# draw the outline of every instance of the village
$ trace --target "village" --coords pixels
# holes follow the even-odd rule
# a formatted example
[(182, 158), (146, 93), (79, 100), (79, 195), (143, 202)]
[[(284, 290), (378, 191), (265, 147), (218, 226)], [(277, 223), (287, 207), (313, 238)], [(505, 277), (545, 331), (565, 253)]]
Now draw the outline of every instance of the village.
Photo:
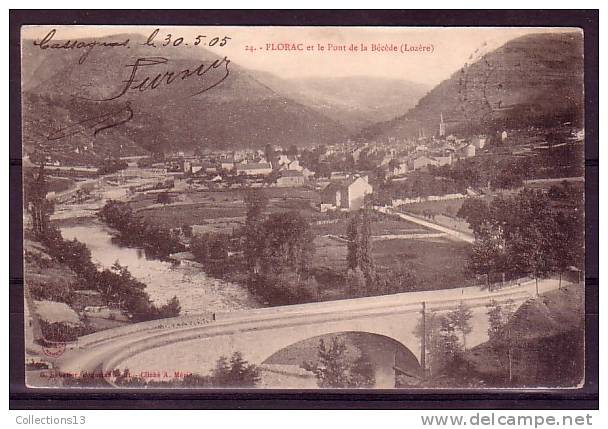
[[(136, 216), (156, 227), (166, 229), (181, 243), (180, 250), (168, 256), (178, 262), (197, 261), (192, 249), (197, 237), (219, 237), (231, 258), (242, 254), (242, 234), (247, 222), (247, 194), (258, 189), (268, 200), (266, 214), (296, 212), (311, 226), (314, 238), (314, 277), (319, 286), (313, 296), (305, 299), (323, 300), (349, 297), (349, 292), (343, 289), (346, 280), (349, 221), (363, 208), (371, 209), (375, 216), (372, 225), (373, 256), (378, 268), (389, 272), (407, 266), (416, 277), (413, 289), (430, 289), (468, 286), (483, 281), (469, 276), (464, 267), (473, 237), (471, 226), (457, 214), (466, 198), (480, 198), (489, 201), (496, 195), (513, 193), (524, 187), (552, 186), (566, 180), (580, 181), (577, 171), (535, 171), (528, 166), (529, 161), (542, 165), (539, 161), (548, 152), (581, 146), (585, 134), (567, 123), (549, 133), (544, 129), (502, 130), (493, 135), (476, 135), (465, 137), (451, 134), (441, 114), (434, 134), (427, 138), (422, 130), (416, 139), (362, 143), (349, 140), (339, 144), (308, 148), (268, 145), (262, 149), (221, 150), (199, 149), (171, 153), (120, 157), (110, 163), (109, 174), (100, 175), (94, 166), (65, 166), (50, 158), (46, 159), (49, 179), (69, 188), (50, 192), (46, 196), (56, 204), (54, 218), (61, 223), (62, 207), (70, 207), (70, 214), (75, 205), (107, 201), (104, 192), (115, 187), (126, 192), (122, 197)], [(218, 275), (240, 284), (246, 282), (237, 275), (223, 272)], [(501, 169), (496, 163), (503, 159), (511, 165), (511, 169)], [(525, 160), (518, 171), (517, 163)], [(529, 176), (521, 172), (530, 169)]]
[[(501, 130), (492, 136), (478, 135), (462, 137), (448, 133), (446, 123), (441, 114), (436, 131), (431, 137), (426, 137), (421, 129), (417, 139), (405, 139), (400, 141), (390, 138), (385, 141), (360, 143), (349, 139), (342, 143), (305, 148), (290, 146), (267, 145), (262, 149), (219, 150), (207, 149), (180, 150), (170, 153), (133, 156), (121, 156), (105, 161), (112, 166), (106, 170), (92, 165), (78, 165), (78, 155), (86, 153), (87, 146), (75, 149), (72, 159), (66, 162), (64, 157), (47, 156), (44, 160), (50, 175), (77, 184), (84, 179), (97, 177), (103, 173), (118, 173), (114, 180), (121, 181), (128, 177), (140, 177), (144, 184), (130, 188), (133, 192), (156, 193), (163, 189), (170, 190), (174, 196), (182, 192), (213, 191), (258, 188), (302, 188), (318, 193), (315, 206), (320, 212), (333, 211), (355, 211), (363, 207), (365, 198), (369, 199), (386, 183), (406, 183), (418, 177), (416, 173), (435, 173), (438, 168), (462, 165), (465, 160), (477, 160), (494, 156), (526, 159), (535, 157), (538, 153), (563, 146), (583, 142), (584, 132), (565, 123), (559, 130), (559, 143), (547, 141), (547, 129)], [(476, 195), (486, 186), (461, 188), (458, 192), (444, 192), (430, 193), (422, 189), (414, 190), (405, 198), (392, 197), (391, 205), (424, 200), (448, 199)], [(71, 189), (61, 189), (57, 196), (62, 202), (86, 192), (86, 187), (66, 185)], [(150, 188), (150, 179), (156, 179), (156, 183)], [(51, 191), (49, 198), (55, 198), (55, 192)]]
[[(215, 320), (216, 314), (241, 309), (328, 301), (409, 292), (484, 286), (489, 279), (469, 272), (469, 261), (476, 234), (461, 212), (464, 201), (491, 201), (498, 196), (514, 194), (523, 188), (552, 189), (567, 182), (578, 188), (582, 182), (576, 169), (545, 171), (541, 168), (545, 154), (566, 149), (577, 151), (584, 138), (584, 132), (567, 124), (550, 131), (541, 129), (503, 130), (493, 135), (458, 136), (446, 133), (446, 125), (441, 116), (434, 136), (427, 138), (422, 131), (416, 140), (361, 143), (353, 142), (310, 148), (267, 146), (263, 149), (178, 151), (174, 153), (115, 157), (100, 166), (68, 165), (48, 157), (44, 168), (49, 187), (45, 198), (55, 206), (50, 220), (61, 230), (64, 240), (77, 239), (93, 250), (92, 261), (113, 271), (112, 260), (121, 260), (137, 279), (145, 279), (157, 315), (138, 316), (119, 302), (108, 301), (96, 287), (61, 287), (58, 298), (52, 288), (43, 293), (34, 292), (33, 306), (37, 321), (48, 328), (55, 323), (68, 324), (81, 334), (117, 327), (150, 317), (199, 314), (206, 324)], [(251, 232), (251, 194), (265, 200), (257, 227), (262, 235), (275, 233), (287, 240), (300, 219), (311, 235), (295, 237), (299, 244), (309, 239), (310, 260), (302, 273), (260, 268), (265, 274), (249, 267), (248, 242)], [(368, 213), (372, 279), (364, 266), (352, 266), (353, 225), (361, 220), (362, 213)], [(46, 285), (59, 281), (35, 263), (41, 249), (26, 240), (26, 257), (30, 272), (39, 272)], [(489, 166), (502, 157), (508, 160), (517, 179), (496, 176)], [(497, 289), (519, 284), (531, 278), (511, 277), (494, 278)], [(539, 167), (528, 176), (522, 174), (513, 160), (535, 161)], [(487, 174), (468, 176), (474, 165)], [(290, 226), (281, 232), (281, 218)], [(254, 252), (266, 253), (269, 249), (260, 248)]]
[[(47, 215), (31, 216), (38, 210), (32, 202), (23, 216), (27, 232), (24, 242), (29, 289), (26, 293), (29, 349), (41, 354), (40, 337), (71, 341), (88, 334), (158, 319), (193, 317), (202, 326), (230, 317), (231, 312), (414, 293), (451, 293), (468, 290), (508, 290), (534, 281), (533, 268), (514, 265), (505, 268), (495, 254), (480, 248), (486, 243), (476, 219), (497, 215), (495, 204), (507, 204), (508, 210), (539, 200), (557, 223), (566, 212), (568, 221), (577, 222), (584, 182), (582, 157), (585, 131), (568, 122), (548, 127), (505, 128), (482, 134), (461, 132), (440, 114), (434, 130), (420, 129), (416, 138), (383, 138), (366, 142), (351, 137), (340, 143), (302, 147), (291, 144), (225, 150), (186, 144), (168, 152), (144, 152), (127, 147), (102, 160), (92, 157), (92, 142), (49, 154), (25, 154), (23, 161), (29, 175), (28, 193), (38, 188), (45, 194), (35, 201)], [(567, 238), (551, 237), (559, 243), (577, 242), (566, 259), (549, 267), (546, 272), (577, 285), (582, 276), (576, 227), (566, 225)], [(276, 376), (272, 371), (265, 373), (266, 381)]]

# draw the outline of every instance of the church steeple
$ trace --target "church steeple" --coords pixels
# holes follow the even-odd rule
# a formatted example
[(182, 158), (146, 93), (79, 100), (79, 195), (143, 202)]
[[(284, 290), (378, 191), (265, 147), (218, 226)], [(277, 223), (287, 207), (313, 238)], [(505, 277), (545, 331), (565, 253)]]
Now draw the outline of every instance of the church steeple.
[(439, 131), (439, 135), (440, 137), (444, 137), (446, 133), (444, 120), (443, 119), (443, 114), (441, 111), (440, 118)]

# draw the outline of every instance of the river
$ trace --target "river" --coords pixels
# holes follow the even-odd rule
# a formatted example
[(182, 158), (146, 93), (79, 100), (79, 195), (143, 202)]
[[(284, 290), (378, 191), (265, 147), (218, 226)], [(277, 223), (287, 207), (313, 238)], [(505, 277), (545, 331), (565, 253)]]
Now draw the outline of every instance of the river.
[[(68, 225), (60, 228), (64, 239), (76, 239), (87, 245), (91, 252), (92, 260), (102, 268), (109, 268), (116, 262), (127, 267), (134, 277), (147, 285), (146, 291), (154, 302), (161, 305), (176, 295), (180, 302), (182, 315), (189, 314), (223, 312), (260, 307), (260, 305), (244, 286), (212, 278), (199, 268), (191, 265), (183, 264), (176, 265), (168, 262), (147, 258), (143, 249), (122, 246), (113, 239), (113, 230), (91, 215), (93, 211), (89, 206), (84, 212), (82, 205), (65, 204), (58, 207), (55, 217), (64, 221), (74, 217), (79, 219), (76, 225)], [(98, 207), (108, 198), (116, 198), (125, 195), (116, 188), (101, 190), (103, 199), (94, 206)]]

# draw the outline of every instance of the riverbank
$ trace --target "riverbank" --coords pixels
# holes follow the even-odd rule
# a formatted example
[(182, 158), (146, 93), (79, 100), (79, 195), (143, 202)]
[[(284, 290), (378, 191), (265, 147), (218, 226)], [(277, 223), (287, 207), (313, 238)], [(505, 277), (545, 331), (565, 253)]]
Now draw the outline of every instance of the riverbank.
[(247, 290), (239, 285), (210, 277), (197, 266), (186, 264), (177, 264), (147, 257), (143, 249), (123, 246), (114, 237), (115, 231), (96, 220), (91, 219), (89, 223), (60, 228), (65, 239), (76, 239), (82, 242), (90, 249), (92, 261), (102, 267), (110, 267), (117, 261), (122, 265), (127, 267), (134, 277), (147, 285), (146, 291), (154, 303), (163, 304), (174, 296), (178, 297), (182, 310), (181, 315), (220, 312), (256, 308), (260, 305)]
[(100, 221), (97, 217), (97, 212), (109, 200), (126, 201), (130, 200), (129, 187), (142, 181), (127, 181), (118, 186), (106, 183), (103, 178), (97, 181), (97, 186), (88, 200), (82, 202), (57, 204), (51, 222), (61, 231), (64, 238), (68, 240), (76, 239), (85, 244), (90, 251), (92, 261), (101, 269), (109, 268), (116, 262), (126, 267), (136, 280), (146, 284), (146, 290), (154, 304), (163, 305), (175, 295), (179, 299), (182, 314), (208, 314), (261, 307), (244, 286), (208, 276), (199, 266), (162, 261), (149, 257), (141, 247), (133, 246), (125, 246), (116, 238), (117, 232)]

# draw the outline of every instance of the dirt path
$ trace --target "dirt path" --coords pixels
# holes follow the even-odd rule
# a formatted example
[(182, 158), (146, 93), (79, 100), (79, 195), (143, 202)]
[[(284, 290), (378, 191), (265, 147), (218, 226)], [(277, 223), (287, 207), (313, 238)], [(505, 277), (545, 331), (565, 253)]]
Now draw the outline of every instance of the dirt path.
[(475, 241), (474, 237), (470, 234), (455, 230), (429, 221), (423, 220), (417, 217), (405, 214), (394, 210), (394, 209), (386, 207), (378, 207), (375, 209), (382, 213), (396, 215), (403, 219), (440, 232), (445, 233), (449, 237), (461, 241), (472, 243)]

